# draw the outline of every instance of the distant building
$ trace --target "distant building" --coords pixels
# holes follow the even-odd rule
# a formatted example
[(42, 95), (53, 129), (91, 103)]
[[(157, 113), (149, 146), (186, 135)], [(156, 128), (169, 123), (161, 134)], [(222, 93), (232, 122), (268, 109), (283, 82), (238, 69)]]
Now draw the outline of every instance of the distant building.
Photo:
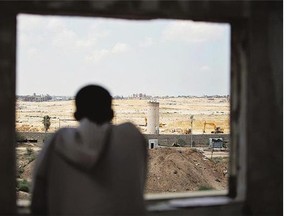
[(20, 100), (24, 101), (37, 102), (49, 101), (53, 99), (52, 98), (51, 96), (47, 94), (48, 95), (38, 95), (34, 93), (33, 95), (21, 96), (16, 97)]

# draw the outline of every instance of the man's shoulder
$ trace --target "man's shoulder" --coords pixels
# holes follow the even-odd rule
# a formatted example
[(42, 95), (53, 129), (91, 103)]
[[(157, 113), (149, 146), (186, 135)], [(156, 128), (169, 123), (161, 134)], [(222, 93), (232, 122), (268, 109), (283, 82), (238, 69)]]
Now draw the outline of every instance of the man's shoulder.
[(137, 127), (132, 123), (130, 122), (126, 122), (121, 124), (115, 125), (116, 128), (121, 129), (137, 129), (138, 131)]
[(141, 132), (139, 130), (133, 123), (129, 122), (126, 122), (118, 125), (114, 125), (114, 127), (117, 133), (118, 132), (122, 134), (126, 134), (129, 135), (127, 134), (134, 135), (143, 136)]
[(63, 142), (65, 140), (69, 140), (74, 137), (77, 131), (77, 128), (59, 128), (61, 129), (57, 130), (52, 138), (53, 141), (59, 142), (59, 141)]
[(55, 132), (54, 137), (55, 137), (64, 136), (62, 135), (73, 133), (73, 131), (76, 129), (72, 128), (61, 128), (59, 129)]

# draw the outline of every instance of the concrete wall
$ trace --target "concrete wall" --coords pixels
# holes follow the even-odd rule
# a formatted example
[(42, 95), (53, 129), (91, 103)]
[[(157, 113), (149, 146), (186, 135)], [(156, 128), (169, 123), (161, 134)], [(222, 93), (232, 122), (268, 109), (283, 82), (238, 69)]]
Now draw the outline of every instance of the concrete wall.
[(16, 68), (16, 16), (12, 14), (3, 13), (0, 1), (0, 120), (0, 176), (1, 174), (0, 183), (2, 187), (0, 194), (0, 215), (12, 214), (16, 212), (16, 191), (15, 193), (16, 183), (15, 178), (16, 174), (15, 169), (16, 165), (15, 158), (15, 148), (13, 144), (15, 141), (14, 133), (15, 135), (15, 98)]
[[(182, 147), (182, 143), (186, 145), (183, 146), (191, 146), (191, 135), (175, 135), (171, 134), (167, 135), (159, 134), (161, 135), (148, 134), (146, 135), (145, 135), (147, 139), (158, 139), (158, 142), (160, 146), (172, 146), (173, 143), (179, 143)], [(227, 142), (228, 146), (229, 146), (230, 139), (230, 135), (228, 134), (196, 134), (192, 136), (193, 147), (194, 146), (208, 146), (209, 144), (209, 138), (223, 138), (224, 141)]]
[[(161, 146), (172, 146), (172, 144), (177, 142), (178, 143), (182, 146), (190, 146), (191, 144), (191, 135), (178, 135), (170, 134), (166, 135), (162, 134), (158, 135), (152, 134), (144, 134), (147, 140), (152, 139), (158, 139), (158, 144)], [(193, 140), (193, 146), (208, 146), (209, 144), (209, 138), (221, 138), (229, 144), (230, 140), (230, 135), (228, 134), (196, 134), (192, 136)], [(19, 136), (29, 140), (37, 140), (38, 145), (39, 144), (43, 144), (43, 140), (46, 140), (50, 138), (54, 133), (46, 133), (46, 134), (42, 132), (18, 132)], [(184, 144), (186, 145), (181, 145)]]
[(43, 144), (43, 141), (47, 139), (53, 135), (55, 133), (51, 133), (35, 132), (17, 132), (19, 138), (20, 137), (21, 139), (17, 138), (19, 139), (16, 141), (21, 141), (22, 139), (33, 140), (37, 140), (38, 145), (39, 144)]

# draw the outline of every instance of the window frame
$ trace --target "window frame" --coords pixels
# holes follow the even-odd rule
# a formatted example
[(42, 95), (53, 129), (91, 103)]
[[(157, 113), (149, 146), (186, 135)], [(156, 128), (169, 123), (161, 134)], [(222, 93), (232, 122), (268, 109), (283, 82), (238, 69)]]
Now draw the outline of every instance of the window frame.
[(231, 41), (230, 45), (231, 49), (230, 84), (230, 94), (231, 98), (230, 103), (230, 147), (229, 180), (229, 186), (228, 191), (204, 192), (177, 193), (166, 195), (157, 195), (148, 197), (148, 202), (150, 210), (154, 211), (173, 210), (184, 208), (207, 207), (216, 205), (221, 206), (237, 205), (242, 206), (246, 200), (247, 180), (246, 172), (247, 168), (246, 142), (247, 138), (246, 132), (247, 102), (247, 61), (248, 55), (247, 50), (244, 45), (247, 43), (247, 37), (246, 20), (233, 22), (229, 23), (231, 27)]
[[(146, 194), (145, 198), (147, 205), (147, 209), (151, 211), (168, 210), (182, 208), (199, 207), (204, 206), (232, 204), (245, 201), (246, 179), (246, 162), (245, 151), (246, 153), (245, 145), (241, 145), (241, 143), (245, 143), (245, 109), (246, 105), (245, 102), (246, 88), (243, 79), (244, 79), (247, 65), (246, 54), (244, 48), (239, 44), (244, 43), (243, 38), (245, 31), (241, 26), (232, 23), (228, 23), (231, 27), (230, 60), (231, 65), (230, 68), (230, 93), (231, 97), (230, 104), (230, 149), (229, 156), (230, 160), (229, 165), (229, 181), (228, 190), (219, 191), (197, 192), (193, 191), (180, 193), (150, 194)], [(25, 202), (19, 201), (18, 205), (26, 207), (29, 202)], [(240, 58), (242, 63), (240, 65), (239, 63)]]
[[(246, 159), (246, 142), (247, 138), (246, 133), (247, 97), (247, 49), (244, 45), (247, 41), (247, 31), (245, 18), (235, 21), (223, 19), (219, 21), (231, 24), (231, 68), (230, 93), (231, 97), (230, 112), (230, 126), (231, 130), (230, 134), (231, 138), (230, 167), (229, 190), (227, 195), (221, 194), (216, 194), (209, 196), (201, 197), (200, 194), (193, 197), (189, 195), (179, 194), (173, 198), (164, 195), (157, 198), (153, 197), (147, 200), (148, 210), (152, 211), (158, 211), (175, 210), (185, 208), (205, 206), (214, 206), (212, 205), (223, 206), (238, 203), (242, 204), (245, 200), (246, 188), (246, 172), (247, 168)], [(5, 103), (4, 107), (0, 107), (0, 117), (3, 117), (3, 123), (0, 128), (1, 133), (6, 132), (1, 135), (1, 144), (5, 142), (10, 143), (15, 143), (15, 127), (16, 67), (16, 18), (18, 14), (27, 12), (41, 15), (45, 14), (54, 15), (68, 15), (72, 11), (58, 12), (50, 8), (48, 12), (30, 8), (19, 10), (15, 9), (11, 14), (4, 14), (5, 20), (9, 22), (6, 27), (0, 24), (0, 30), (12, 36), (6, 41), (0, 41), (1, 45), (4, 43), (9, 51), (6, 54), (2, 52), (0, 54), (8, 59), (6, 66), (1, 62), (0, 69), (5, 69), (6, 73), (0, 73), (0, 87), (0, 104)], [(15, 181), (15, 168), (16, 161), (14, 145), (0, 145), (0, 152), (7, 152), (7, 155), (2, 159), (8, 161), (9, 173), (1, 182), (11, 182)], [(11, 183), (5, 193), (6, 198), (9, 202), (2, 202), (3, 198), (0, 196), (1, 203), (7, 203), (7, 209), (11, 208), (15, 208), (15, 202), (16, 198), (15, 191), (15, 183)], [(111, 10), (112, 14), (108, 12), (103, 15), (88, 15), (95, 17), (125, 18), (130, 19), (133, 13), (125, 15), (112, 15), (114, 10)], [(213, 203), (208, 199), (201, 205), (197, 204), (197, 200), (201, 201), (205, 198), (215, 198), (219, 199), (217, 204)], [(167, 18), (166, 15), (160, 16), (150, 15), (148, 13), (140, 19)], [(186, 206), (175, 205), (175, 201), (187, 202)], [(204, 18), (197, 17), (197, 21), (211, 21)], [(0, 170), (7, 170), (6, 167), (0, 166)], [(80, 16), (86, 16), (85, 14), (80, 12)], [(1, 92), (6, 91), (8, 90), (9, 94)], [(167, 16), (174, 19), (173, 15)], [(187, 19), (186, 14), (182, 19)], [(212, 21), (218, 21), (215, 17)], [(7, 194), (12, 194), (7, 198)], [(188, 19), (192, 20), (193, 16)]]

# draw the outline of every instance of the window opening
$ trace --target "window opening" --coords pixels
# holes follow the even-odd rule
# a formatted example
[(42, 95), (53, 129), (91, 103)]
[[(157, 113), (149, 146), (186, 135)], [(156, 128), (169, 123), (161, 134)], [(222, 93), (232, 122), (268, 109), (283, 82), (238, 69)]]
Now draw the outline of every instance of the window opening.
[(74, 96), (79, 88), (89, 83), (97, 83), (107, 88), (114, 97), (113, 107), (115, 112), (113, 123), (118, 124), (129, 121), (135, 124), (146, 137), (149, 154), (149, 170), (146, 190), (147, 194), (202, 191), (211, 190), (222, 191), (228, 189), (228, 169), (230, 138), (230, 112), (229, 78), (230, 64), (230, 26), (226, 24), (217, 24), (179, 20), (132, 21), (114, 19), (65, 17), (26, 15), (22, 14), (18, 16), (17, 37), (17, 96), (16, 119), (18, 172), (17, 177), (17, 193), (19, 199), (29, 199), (30, 182), (35, 159), (44, 142), (60, 127), (77, 127), (77, 122), (73, 119), (74, 105)]

